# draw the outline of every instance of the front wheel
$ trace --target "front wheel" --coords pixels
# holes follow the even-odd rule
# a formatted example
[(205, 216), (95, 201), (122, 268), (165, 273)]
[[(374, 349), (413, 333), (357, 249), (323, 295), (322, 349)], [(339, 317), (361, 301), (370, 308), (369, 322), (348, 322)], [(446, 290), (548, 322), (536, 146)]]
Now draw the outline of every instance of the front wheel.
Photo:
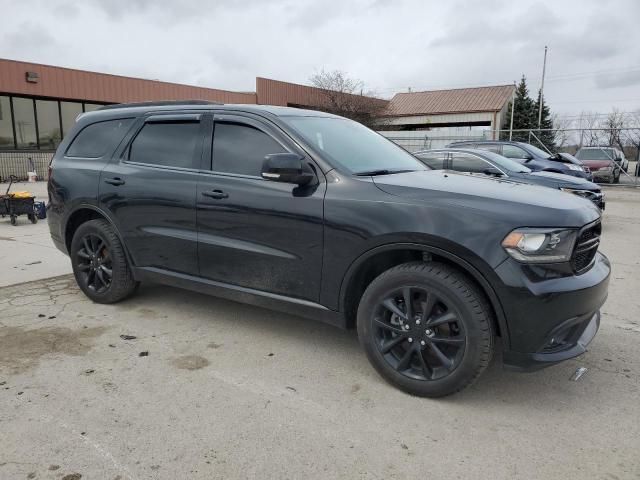
[(81, 290), (93, 301), (99, 303), (114, 303), (125, 299), (135, 291), (137, 284), (134, 278), (121, 242), (108, 221), (96, 219), (87, 222), (79, 226), (72, 239), (70, 254), (74, 276)]
[(454, 393), (471, 384), (489, 364), (493, 351), (493, 337), (490, 308), (482, 294), (461, 272), (446, 265), (438, 263), (413, 262), (400, 265), (385, 272), (375, 279), (366, 290), (359, 305), (357, 318), (358, 336), (372, 365), (391, 384), (411, 394), (427, 397), (439, 397)]

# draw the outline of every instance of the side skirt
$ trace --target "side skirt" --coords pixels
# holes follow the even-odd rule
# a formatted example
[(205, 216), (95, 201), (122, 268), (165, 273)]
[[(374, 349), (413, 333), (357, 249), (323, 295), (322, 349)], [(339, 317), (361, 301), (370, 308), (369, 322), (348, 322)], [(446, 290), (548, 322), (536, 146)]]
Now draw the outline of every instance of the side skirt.
[(133, 276), (139, 281), (148, 281), (198, 292), (238, 302), (266, 308), (319, 321), (344, 329), (346, 328), (346, 322), (343, 314), (329, 309), (319, 304), (305, 300), (224, 283), (190, 275), (152, 267), (135, 267)]

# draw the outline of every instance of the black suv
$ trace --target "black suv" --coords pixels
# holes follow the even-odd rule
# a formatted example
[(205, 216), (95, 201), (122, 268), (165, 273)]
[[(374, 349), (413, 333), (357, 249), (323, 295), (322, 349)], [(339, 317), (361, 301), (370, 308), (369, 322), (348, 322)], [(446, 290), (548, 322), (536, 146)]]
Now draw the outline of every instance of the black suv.
[(69, 255), (78, 285), (95, 303), (119, 302), (134, 292), (140, 281), (151, 280), (307, 316), (345, 328), (356, 327), (360, 341), (374, 367), (387, 381), (412, 394), (440, 397), (466, 387), (486, 368), (492, 356), (495, 336), (501, 338), (504, 364), (517, 369), (536, 369), (582, 354), (598, 330), (601, 307), (607, 296), (610, 264), (598, 250), (601, 228), (599, 210), (586, 199), (545, 188), (428, 169), (406, 151), (356, 122), (321, 112), (268, 106), (183, 104), (110, 107), (81, 115), (53, 158), (50, 168), (48, 218), (53, 242)]

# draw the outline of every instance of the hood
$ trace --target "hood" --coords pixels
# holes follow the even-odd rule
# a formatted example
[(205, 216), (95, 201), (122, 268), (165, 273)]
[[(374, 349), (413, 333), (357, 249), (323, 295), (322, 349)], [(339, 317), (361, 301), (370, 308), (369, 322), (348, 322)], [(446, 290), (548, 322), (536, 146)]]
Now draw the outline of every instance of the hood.
[(522, 177), (526, 179), (527, 177), (539, 184), (547, 186), (555, 186), (558, 188), (565, 186), (573, 188), (579, 188), (594, 191), (600, 191), (600, 187), (584, 178), (551, 172), (539, 171), (541, 172), (533, 172)]
[(613, 164), (613, 160), (582, 160), (582, 162), (586, 165), (592, 170), (607, 167)]
[(578, 196), (541, 186), (527, 184), (489, 177), (483, 177), (443, 170), (409, 172), (373, 177), (374, 184), (381, 190), (392, 195), (415, 201), (425, 202), (434, 207), (439, 207), (450, 211), (452, 207), (461, 207), (476, 210), (479, 217), (498, 216), (503, 219), (511, 218), (515, 226), (563, 226), (580, 227), (599, 218), (601, 213), (591, 202)]

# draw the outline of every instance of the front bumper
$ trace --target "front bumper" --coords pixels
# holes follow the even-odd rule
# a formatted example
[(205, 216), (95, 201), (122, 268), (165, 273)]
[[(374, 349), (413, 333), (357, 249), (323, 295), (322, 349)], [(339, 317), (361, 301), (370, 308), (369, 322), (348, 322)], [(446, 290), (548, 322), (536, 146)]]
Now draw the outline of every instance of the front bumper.
[(597, 252), (592, 268), (579, 275), (549, 270), (522, 264), (509, 258), (495, 270), (503, 283), (499, 293), (506, 316), (508, 331), (508, 339), (505, 343), (503, 361), (507, 368), (528, 371), (535, 370), (564, 361), (582, 354), (597, 332), (600, 320), (600, 309), (607, 297), (610, 272), (609, 260), (602, 254)]

